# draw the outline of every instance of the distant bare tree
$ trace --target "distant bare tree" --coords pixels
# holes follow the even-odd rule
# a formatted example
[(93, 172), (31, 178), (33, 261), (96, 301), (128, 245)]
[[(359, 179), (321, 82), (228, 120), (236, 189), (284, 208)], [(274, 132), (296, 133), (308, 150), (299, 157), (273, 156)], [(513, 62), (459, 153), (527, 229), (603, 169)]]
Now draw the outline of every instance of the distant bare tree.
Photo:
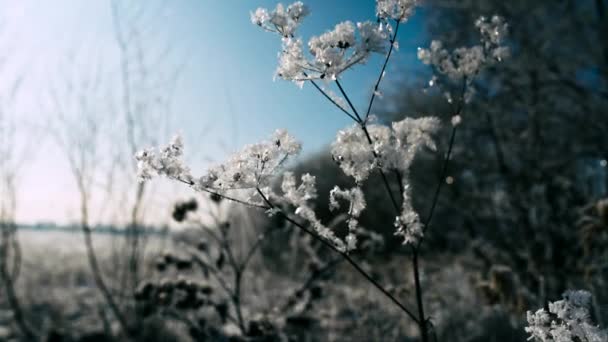
[(16, 220), (16, 215), (18, 203), (17, 184), (20, 173), (31, 152), (31, 139), (23, 140), (18, 140), (22, 135), (17, 135), (18, 129), (23, 129), (22, 122), (17, 122), (17, 115), (12, 112), (14, 103), (21, 84), (21, 79), (17, 79), (6, 93), (1, 95), (2, 100), (0, 110), (0, 281), (4, 288), (4, 292), (13, 313), (14, 320), (22, 335), (29, 340), (37, 340), (37, 334), (27, 321), (23, 311), (22, 305), (15, 288), (21, 265), (21, 251)]
[(133, 332), (130, 328), (129, 322), (122, 308), (118, 304), (112, 291), (105, 279), (93, 245), (91, 224), (93, 207), (92, 203), (94, 191), (99, 185), (98, 177), (102, 171), (104, 150), (107, 146), (104, 142), (106, 138), (104, 131), (112, 121), (112, 117), (104, 105), (104, 100), (107, 94), (103, 87), (102, 70), (99, 66), (88, 75), (83, 75), (76, 73), (75, 77), (66, 76), (65, 82), (59, 87), (53, 88), (51, 92), (51, 110), (55, 113), (56, 123), (53, 132), (57, 142), (64, 152), (68, 160), (72, 175), (76, 184), (79, 196), (79, 218), (86, 248), (88, 261), (97, 287), (126, 335), (131, 336)]
[[(171, 54), (171, 46), (161, 43), (151, 48), (151, 23), (147, 22), (151, 18), (158, 19), (158, 15), (165, 9), (165, 3), (140, 3), (132, 1), (122, 1), (110, 0), (115, 41), (119, 52), (119, 77), (120, 91), (117, 111), (124, 121), (124, 136), (121, 140), (126, 142), (120, 152), (125, 161), (124, 165), (124, 179), (132, 179), (136, 166), (133, 157), (140, 145), (157, 143), (159, 137), (167, 134), (168, 120), (172, 96), (179, 73), (178, 67), (167, 72), (161, 72), (168, 69), (163, 64)], [(133, 296), (141, 278), (140, 266), (145, 248), (145, 237), (142, 230), (142, 224), (146, 195), (146, 185), (142, 183), (130, 182), (136, 186), (126, 183), (124, 189), (130, 193), (128, 203), (127, 247), (128, 261), (122, 279), (122, 288), (129, 288), (131, 297)]]

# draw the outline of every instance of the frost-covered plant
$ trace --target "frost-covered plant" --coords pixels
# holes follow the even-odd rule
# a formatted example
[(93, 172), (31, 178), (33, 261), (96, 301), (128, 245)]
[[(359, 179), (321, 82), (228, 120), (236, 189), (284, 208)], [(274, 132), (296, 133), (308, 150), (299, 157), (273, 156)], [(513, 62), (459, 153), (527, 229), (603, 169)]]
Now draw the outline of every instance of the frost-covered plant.
[[(473, 78), (489, 60), (488, 56), (505, 55), (499, 48), (506, 26), (501, 19), (492, 20), (480, 19), (477, 24), (482, 34), (482, 45), (469, 49), (462, 48), (451, 54), (434, 41), (431, 50), (420, 50), (419, 55), (426, 64), (432, 64), (439, 73), (466, 79), (452, 123), (451, 139), (429, 215), (423, 221), (412, 207), (409, 180), (409, 170), (415, 155), (424, 148), (437, 150), (432, 136), (440, 128), (440, 120), (434, 117), (409, 118), (387, 125), (375, 123), (371, 111), (392, 52), (397, 46), (396, 38), (400, 24), (408, 20), (419, 1), (413, 0), (378, 0), (376, 10), (378, 21), (353, 24), (350, 20), (340, 23), (332, 30), (311, 38), (308, 43), (308, 55), (304, 50), (302, 38), (296, 37), (297, 29), (309, 11), (300, 1), (286, 7), (280, 4), (272, 11), (260, 8), (250, 15), (254, 24), (281, 36), (282, 44), (276, 76), (303, 86), (308, 81), (329, 101), (356, 123), (338, 132), (331, 148), (332, 156), (345, 174), (354, 178), (353, 187), (345, 189), (335, 187), (329, 194), (330, 210), (346, 209), (348, 231), (342, 238), (317, 217), (312, 203), (318, 196), (315, 177), (309, 174), (302, 175), (299, 184), (292, 172), (284, 172), (279, 192), (271, 186), (287, 160), (300, 152), (300, 144), (285, 131), (279, 130), (267, 141), (247, 146), (224, 163), (213, 167), (201, 176), (193, 176), (187, 166), (182, 162), (183, 148), (180, 138), (176, 138), (167, 146), (158, 151), (144, 150), (137, 155), (141, 180), (148, 180), (154, 175), (161, 175), (184, 182), (198, 191), (206, 192), (266, 210), (269, 215), (279, 215), (336, 252), (410, 317), (418, 325), (423, 342), (429, 341), (429, 324), (424, 312), (418, 257), (425, 230), (430, 222), (444, 178), (465, 97)], [(359, 217), (367, 205), (361, 186), (373, 171), (380, 174), (395, 211), (395, 234), (401, 236), (411, 250), (418, 311), (416, 315), (370, 276), (351, 256), (357, 249), (358, 236), (367, 231), (359, 225)], [(342, 73), (357, 64), (365, 63), (372, 54), (385, 54), (385, 59), (365, 113), (357, 111), (340, 81)], [(400, 191), (398, 196), (394, 195), (387, 177), (388, 172), (395, 174)], [(320, 79), (337, 87), (342, 97), (315, 83)], [(286, 207), (294, 207), (292, 213)]]
[(505, 37), (508, 31), (508, 26), (500, 16), (494, 16), (490, 19), (482, 16), (475, 23), (481, 34), (480, 45), (476, 45), (471, 47), (460, 47), (451, 52), (444, 48), (443, 43), (437, 40), (433, 40), (429, 49), (418, 48), (418, 57), (424, 64), (431, 65), (441, 74), (445, 75), (452, 79), (457, 79), (474, 76), (480, 72), (482, 68), (500, 61), (509, 56), (509, 48), (503, 45)]
[[(480, 44), (469, 47), (460, 47), (450, 51), (444, 47), (444, 44), (438, 40), (433, 40), (428, 49), (422, 48), (418, 48), (418, 58), (425, 64), (432, 66), (436, 73), (447, 78), (452, 81), (459, 81), (464, 79), (468, 90), (465, 94), (465, 99), (467, 103), (475, 92), (471, 85), (474, 77), (484, 68), (501, 61), (508, 57), (510, 53), (509, 47), (503, 45), (508, 31), (508, 26), (502, 17), (496, 15), (489, 19), (482, 16), (476, 21), (475, 25), (481, 33)], [(440, 80), (434, 75), (428, 85), (433, 86)], [(452, 96), (447, 92), (448, 101), (451, 101)]]
[[(314, 210), (308, 202), (317, 198), (317, 194), (315, 177), (309, 174), (302, 175), (300, 185), (296, 187), (296, 181), (294, 175), (290, 172), (286, 172), (283, 176), (283, 181), (281, 187), (284, 194), (283, 200), (296, 208), (294, 214), (299, 216), (309, 222), (311, 226), (319, 236), (333, 244), (335, 248), (343, 252), (347, 250), (348, 243), (337, 237), (335, 233), (318, 219)], [(355, 240), (351, 233), (347, 236), (347, 240)], [(351, 245), (352, 249), (354, 249), (355, 245)]]
[(608, 340), (608, 331), (602, 329), (593, 323), (591, 317), (592, 295), (588, 291), (582, 290), (568, 291), (563, 294), (563, 300), (548, 303), (548, 309), (542, 308), (534, 312), (528, 311), (527, 315), (528, 327), (525, 328), (526, 332), (530, 334), (529, 340), (544, 342), (570, 342), (574, 341), (585, 342), (602, 342)]
[(140, 181), (146, 181), (157, 175), (177, 180), (193, 186), (195, 190), (223, 194), (232, 191), (237, 190), (255, 205), (262, 205), (261, 199), (256, 196), (256, 189), (264, 189), (271, 191), (268, 187), (272, 179), (289, 158), (298, 155), (301, 149), (300, 143), (284, 130), (277, 130), (268, 140), (246, 146), (223, 163), (211, 167), (204, 175), (195, 178), (192, 174), (189, 167), (184, 164), (183, 157), (183, 144), (181, 136), (176, 135), (169, 144), (160, 148), (156, 151), (152, 148), (146, 149), (137, 153), (139, 175)]
[(302, 19), (309, 14), (309, 10), (301, 1), (297, 1), (285, 8), (280, 2), (273, 11), (269, 11), (263, 8), (259, 8), (250, 15), (252, 23), (253, 23), (269, 31), (278, 33), (279, 34), (286, 38), (293, 37), (295, 31), (300, 24)]
[[(303, 17), (309, 13), (308, 9), (299, 1), (285, 8), (280, 3), (272, 13), (262, 7), (251, 13), (251, 19), (253, 23), (269, 31), (278, 33), (282, 38), (282, 50), (279, 56), (279, 64), (276, 71), (276, 76), (288, 80), (293, 81), (302, 86), (305, 80), (326, 79), (335, 80), (339, 74), (357, 64), (365, 63), (371, 53), (385, 53), (391, 28), (383, 23), (363, 22), (355, 24), (349, 21), (337, 24), (334, 29), (313, 37), (308, 42), (308, 50), (310, 57), (306, 56), (302, 39), (295, 37), (297, 27), (299, 26)], [(398, 15), (397, 10), (387, 5), (380, 6), (378, 11), (384, 15)], [(411, 10), (404, 9), (399, 17), (404, 20), (411, 14)]]
[(225, 162), (208, 170), (207, 174), (199, 179), (197, 185), (202, 188), (214, 189), (220, 191), (224, 191), (237, 189), (248, 190), (268, 187), (272, 178), (290, 157), (297, 156), (301, 150), (301, 144), (284, 130), (276, 130), (269, 140), (246, 146), (239, 152), (235, 154)]
[(135, 157), (138, 163), (138, 177), (141, 182), (152, 179), (155, 175), (162, 175), (169, 178), (183, 180), (189, 183), (192, 179), (189, 168), (182, 162), (183, 150), (183, 141), (180, 135), (175, 135), (168, 145), (158, 149), (158, 152), (151, 148), (145, 149), (138, 152)]
[(414, 8), (421, 2), (418, 0), (378, 0), (376, 9), (378, 17), (382, 19), (391, 19), (396, 20), (402, 22), (407, 21), (409, 17), (413, 14)]
[[(391, 127), (378, 124), (368, 124), (365, 131), (358, 125), (354, 125), (344, 130), (339, 131), (331, 150), (332, 156), (346, 175), (352, 176), (358, 184), (367, 179), (372, 171), (378, 169), (386, 172), (395, 171), (402, 175), (401, 180), (403, 186), (401, 214), (395, 220), (396, 234), (404, 237), (404, 243), (415, 243), (422, 235), (422, 228), (418, 215), (413, 209), (411, 205), (407, 175), (415, 154), (423, 147), (427, 147), (435, 151), (436, 147), (431, 135), (437, 131), (440, 125), (439, 119), (432, 117), (425, 117), (417, 119), (407, 118), (398, 122), (394, 122)], [(372, 152), (370, 154), (370, 143), (366, 138), (366, 134), (369, 134)]]

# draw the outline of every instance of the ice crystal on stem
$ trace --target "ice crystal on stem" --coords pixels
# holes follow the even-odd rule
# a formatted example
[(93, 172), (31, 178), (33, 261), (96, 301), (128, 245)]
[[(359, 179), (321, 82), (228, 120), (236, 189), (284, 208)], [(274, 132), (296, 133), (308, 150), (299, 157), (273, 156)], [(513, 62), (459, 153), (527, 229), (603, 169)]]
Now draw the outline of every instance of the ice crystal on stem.
[(283, 201), (295, 207), (295, 214), (308, 221), (316, 233), (322, 238), (333, 244), (336, 249), (344, 253), (357, 249), (358, 234), (367, 233), (359, 226), (358, 219), (366, 205), (363, 192), (358, 186), (347, 190), (343, 190), (336, 186), (330, 193), (330, 210), (334, 211), (340, 208), (339, 199), (348, 202), (348, 217), (347, 222), (348, 228), (348, 232), (344, 239), (336, 236), (332, 229), (326, 226), (318, 219), (314, 210), (308, 202), (317, 199), (316, 181), (315, 177), (308, 174), (302, 175), (300, 185), (296, 185), (296, 179), (292, 172), (285, 172), (283, 176), (283, 181), (281, 187), (283, 195), (275, 195), (279, 201)]
[(317, 198), (316, 183), (315, 177), (305, 173), (301, 178), (301, 184), (297, 187), (295, 176), (290, 172), (285, 172), (283, 176), (283, 180), (281, 188), (283, 192), (281, 199), (295, 207), (295, 214), (303, 218), (310, 223), (312, 227), (317, 234), (331, 243), (339, 250), (343, 252), (347, 252), (347, 245), (341, 239), (336, 236), (332, 230), (324, 225), (317, 217), (314, 209), (310, 207), (309, 201), (313, 200)]
[(356, 249), (357, 245), (357, 234), (360, 229), (358, 219), (361, 213), (365, 209), (366, 204), (363, 192), (358, 186), (347, 190), (343, 190), (336, 185), (330, 192), (330, 210), (335, 210), (340, 208), (339, 199), (346, 200), (349, 204), (348, 217), (348, 233), (345, 239), (346, 243), (346, 247), (348, 251)]
[(404, 238), (404, 244), (416, 244), (423, 235), (423, 225), (420, 220), (419, 216), (412, 206), (411, 202), (409, 186), (406, 179), (403, 179), (404, 186), (404, 190), (402, 194), (402, 203), (401, 214), (395, 218), (394, 225), (396, 229), (395, 234)]
[(589, 292), (582, 290), (564, 292), (562, 300), (550, 303), (548, 306), (549, 310), (540, 309), (533, 313), (528, 310), (527, 315), (528, 327), (525, 328), (526, 332), (530, 334), (529, 340), (544, 342), (568, 342), (572, 341), (591, 342), (603, 342), (608, 341), (608, 332), (600, 328), (592, 323), (590, 311), (592, 303), (592, 296)]

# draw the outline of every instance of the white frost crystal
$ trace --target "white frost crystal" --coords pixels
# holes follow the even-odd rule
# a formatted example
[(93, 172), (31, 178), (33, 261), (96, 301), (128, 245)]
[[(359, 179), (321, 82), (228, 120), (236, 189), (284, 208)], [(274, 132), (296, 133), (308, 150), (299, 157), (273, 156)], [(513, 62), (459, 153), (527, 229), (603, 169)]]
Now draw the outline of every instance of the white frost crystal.
[(528, 327), (525, 328), (526, 332), (530, 334), (529, 340), (544, 342), (569, 342), (573, 341), (592, 342), (604, 342), (608, 341), (608, 333), (592, 323), (590, 311), (592, 303), (592, 294), (581, 289), (576, 291), (568, 291), (563, 294), (563, 299), (555, 302), (549, 303), (549, 310), (540, 309), (535, 312), (528, 311), (527, 315)]

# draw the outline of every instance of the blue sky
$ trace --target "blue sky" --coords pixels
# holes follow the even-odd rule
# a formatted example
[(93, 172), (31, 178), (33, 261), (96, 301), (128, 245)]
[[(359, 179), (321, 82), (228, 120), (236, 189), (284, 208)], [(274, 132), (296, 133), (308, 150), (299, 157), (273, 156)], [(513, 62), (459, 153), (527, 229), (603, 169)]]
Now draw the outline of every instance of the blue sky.
[[(349, 119), (335, 109), (308, 84), (301, 89), (291, 83), (273, 79), (280, 43), (279, 38), (250, 24), (249, 12), (258, 7), (274, 8), (276, 1), (210, 0), (168, 0), (161, 8), (152, 6), (146, 23), (150, 28), (146, 48), (157, 52), (169, 42), (172, 54), (160, 63), (157, 72), (172, 72), (176, 65), (184, 64), (172, 101), (171, 128), (184, 134), (188, 147), (197, 149), (197, 166), (202, 167), (210, 160), (220, 160), (231, 150), (266, 137), (276, 128), (285, 128), (304, 142), (304, 154), (317, 151), (332, 140), (337, 130), (350, 124)], [(58, 0), (54, 1), (13, 0), (0, 2), (4, 14), (1, 37), (3, 46), (10, 46), (9, 62), (0, 78), (0, 89), (4, 92), (16, 75), (26, 75), (14, 111), (23, 120), (41, 123), (45, 121), (45, 109), (40, 107), (40, 97), (57, 76), (57, 71), (65, 69), (67, 56), (73, 54), (85, 62), (73, 66), (76, 72), (87, 67), (86, 61), (96, 61), (111, 68), (117, 65), (117, 49), (113, 34), (109, 0)], [(51, 140), (47, 139), (38, 149), (32, 162), (28, 163), (20, 181), (20, 203), (19, 220), (29, 222), (44, 220), (63, 222), (73, 219), (76, 189), (70, 175), (67, 162)], [(345, 20), (357, 21), (374, 20), (375, 4), (374, 0), (330, 1), (311, 0), (305, 2), (312, 12), (299, 31), (305, 40), (332, 28), (336, 24)], [(400, 29), (400, 48), (387, 72), (386, 85), (400, 78), (399, 72), (419, 67), (415, 57), (417, 47), (425, 44), (421, 16), (417, 14)], [(344, 76), (343, 82), (355, 104), (363, 109), (382, 62), (381, 57), (374, 57), (364, 66), (359, 66)]]

